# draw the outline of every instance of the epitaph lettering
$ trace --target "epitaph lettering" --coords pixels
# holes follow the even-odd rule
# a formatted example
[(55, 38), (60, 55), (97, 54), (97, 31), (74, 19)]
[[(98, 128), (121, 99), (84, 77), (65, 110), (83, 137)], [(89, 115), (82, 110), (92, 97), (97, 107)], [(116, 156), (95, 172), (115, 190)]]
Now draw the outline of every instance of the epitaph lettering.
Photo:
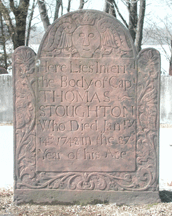
[[(18, 203), (26, 200), (21, 194), (23, 190), (28, 190), (28, 197), (34, 199), (34, 202), (45, 202), (44, 198), (40, 201), (32, 197), (36, 190), (40, 196), (46, 189), (48, 197), (49, 190), (57, 194), (62, 192), (62, 195), (75, 193), (80, 194), (76, 191), (85, 191), (89, 198), (96, 190), (101, 197), (102, 191), (111, 193), (112, 197), (119, 191), (157, 190), (157, 171), (158, 127), (159, 121), (158, 117), (159, 103), (159, 54), (156, 50), (150, 49), (142, 51), (137, 59), (134, 46), (127, 30), (114, 18), (101, 12), (84, 10), (77, 12), (70, 13), (55, 21), (44, 36), (37, 55), (29, 48), (21, 47), (16, 50), (13, 59), (15, 100), (14, 100), (15, 110), (14, 114), (15, 120), (15, 160), (16, 183), (15, 188), (16, 199)], [(61, 202), (59, 198), (46, 198), (48, 202)], [(73, 198), (62, 198), (64, 203), (74, 202)], [(115, 201), (115, 198), (109, 199), (108, 201)], [(78, 194), (75, 201), (80, 199)], [(126, 199), (126, 203), (131, 201)]]
[[(37, 93), (40, 97), (37, 97), (37, 139), (36, 143), (37, 151), (37, 171), (135, 171), (136, 120), (136, 75), (135, 68), (130, 69), (129, 64), (135, 64), (134, 60), (126, 59), (118, 65), (119, 59), (117, 59), (115, 65), (112, 58), (90, 58), (93, 54), (93, 47), (91, 47), (89, 52), (84, 55), (83, 50), (84, 48), (80, 51), (83, 58), (55, 57), (44, 57), (40, 58), (40, 65), (41, 71), (38, 72), (37, 83), (38, 88)], [(92, 33), (87, 32), (87, 35)]]

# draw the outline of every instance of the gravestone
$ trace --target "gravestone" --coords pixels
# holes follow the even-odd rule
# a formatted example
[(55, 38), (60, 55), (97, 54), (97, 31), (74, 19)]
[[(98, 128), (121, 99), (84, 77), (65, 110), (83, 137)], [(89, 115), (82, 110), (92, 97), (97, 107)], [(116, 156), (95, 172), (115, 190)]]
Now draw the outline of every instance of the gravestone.
[(0, 74), (8, 74), (7, 70), (5, 68), (1, 67), (0, 68)]
[(20, 47), (15, 50), (13, 57), (14, 91), (14, 128), (15, 150), (15, 189), (14, 200), (18, 203), (28, 202), (39, 203), (52, 203), (71, 204), (80, 203), (84, 204), (101, 202), (130, 203), (146, 203), (159, 201), (158, 190), (158, 161), (159, 95), (160, 57), (158, 50), (148, 49), (143, 50), (136, 56), (135, 48), (128, 31), (118, 20), (111, 16), (102, 12), (91, 10), (82, 10), (75, 12), (69, 13), (54, 22), (44, 35), (37, 55), (29, 47)]

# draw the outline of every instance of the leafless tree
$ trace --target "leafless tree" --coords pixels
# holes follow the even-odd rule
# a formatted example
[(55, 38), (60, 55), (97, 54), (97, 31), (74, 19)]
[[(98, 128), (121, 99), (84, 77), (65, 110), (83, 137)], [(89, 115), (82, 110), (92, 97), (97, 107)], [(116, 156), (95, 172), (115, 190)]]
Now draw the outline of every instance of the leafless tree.
[[(136, 49), (138, 53), (141, 49), (141, 44), (143, 36), (143, 27), (145, 14), (146, 0), (121, 0), (127, 8), (129, 13), (129, 22), (126, 21), (123, 14), (121, 13), (116, 0), (105, 0), (104, 5), (104, 12), (108, 13), (115, 17), (120, 17), (126, 27), (128, 28), (132, 38), (135, 43)], [(44, 28), (45, 32), (50, 24), (50, 21), (47, 10), (45, 0), (37, 0), (39, 8), (41, 19), (43, 23)], [(62, 0), (56, 0), (56, 6), (54, 19), (58, 18), (59, 16), (59, 10), (61, 6), (61, 16), (63, 12), (63, 4)], [(78, 9), (83, 9), (88, 0), (77, 0), (79, 1), (79, 5)], [(68, 3), (67, 12), (69, 12), (71, 7), (71, 0), (68, 0)]]
[(137, 23), (136, 34), (135, 44), (137, 52), (139, 52), (141, 49), (141, 44), (143, 37), (143, 28), (144, 22), (145, 12), (146, 4), (146, 0), (140, 0), (139, 14)]
[[(141, 44), (143, 36), (143, 28), (145, 13), (146, 4), (146, 0), (120, 0), (124, 3), (128, 10), (129, 14), (129, 22), (128, 24), (124, 17), (120, 11), (117, 3), (116, 0), (105, 0), (105, 6), (104, 11), (111, 14), (116, 17), (117, 17), (117, 14), (120, 17), (126, 27), (128, 28), (132, 38), (135, 43), (136, 49), (138, 53), (141, 49)], [(139, 6), (139, 11), (138, 8), (138, 3), (140, 3)], [(113, 14), (112, 12), (113, 10)]]
[(50, 24), (50, 21), (49, 20), (47, 8), (46, 9), (46, 4), (44, 0), (37, 0), (38, 5), (39, 9), (40, 17), (44, 27), (45, 32)]
[[(45, 0), (37, 0), (38, 5), (41, 19), (41, 20), (43, 24), (45, 32), (50, 24), (50, 19), (48, 15), (48, 12)], [(54, 16), (54, 20), (55, 20), (59, 17), (60, 7), (61, 9), (61, 15), (63, 15), (63, 1), (61, 0), (56, 0), (56, 4)], [(68, 12), (70, 11), (71, 1), (72, 0), (68, 0)]]
[(80, 0), (79, 9), (83, 9), (85, 3), (84, 0)]
[(1, 12), (0, 14), (0, 44), (2, 47), (2, 52), (0, 58), (0, 62), (1, 66), (2, 66), (7, 69), (8, 65), (7, 60), (6, 43), (5, 34), (5, 28), (3, 18)]
[[(43, 24), (45, 32), (50, 24), (50, 17), (49, 17), (47, 8), (48, 2), (47, 2), (44, 0), (37, 0), (38, 5), (41, 19), (41, 20)], [(56, 0), (55, 3), (56, 7), (55, 5), (54, 20), (63, 15), (63, 0)], [(85, 4), (89, 1), (87, 0), (78, 0), (79, 4), (78, 10), (79, 9), (83, 9)], [(70, 12), (71, 8), (71, 4), (72, 0), (68, 0), (67, 11), (68, 12)], [(61, 15), (60, 12), (60, 8), (61, 10)]]
[(114, 1), (112, 0), (105, 0), (104, 11), (105, 12), (110, 14), (114, 16), (115, 17), (116, 17), (116, 13), (114, 3), (113, 5)]
[(55, 11), (54, 20), (56, 20), (59, 16), (59, 12), (61, 7), (61, 15), (63, 15), (63, 4), (62, 0), (56, 0), (56, 6)]
[(31, 25), (33, 18), (35, 8), (36, 4), (35, 5), (35, 0), (33, 0), (32, 6), (30, 14), (29, 19), (27, 30), (26, 42), (26, 46), (30, 45), (29, 44), (30, 35), (31, 31)]
[[(26, 21), (28, 12), (29, 4), (30, 0), (20, 0), (18, 4), (17, 5), (17, 1), (11, 0), (8, 1), (10, 2), (5, 2), (4, 4), (4, 1), (0, 0), (0, 11), (5, 21), (8, 28), (9, 33), (10, 33), (14, 48), (14, 49), (18, 47), (19, 46), (25, 45), (25, 39), (26, 25)], [(9, 3), (9, 7), (8, 8), (7, 3)], [(14, 16), (14, 21), (13, 19)]]

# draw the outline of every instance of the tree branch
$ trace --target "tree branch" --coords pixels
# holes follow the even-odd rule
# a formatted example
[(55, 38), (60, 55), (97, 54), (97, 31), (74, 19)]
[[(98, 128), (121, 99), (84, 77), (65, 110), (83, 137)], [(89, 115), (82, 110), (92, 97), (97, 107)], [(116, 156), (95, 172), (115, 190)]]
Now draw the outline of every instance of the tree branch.
[(110, 12), (109, 11), (109, 5), (107, 1), (108, 0), (105, 0), (104, 6), (104, 10), (102, 10), (106, 13)]
[(16, 7), (14, 5), (14, 1), (12, 0), (10, 0), (10, 8), (14, 14), (15, 16), (16, 12)]
[(26, 40), (26, 46), (28, 46), (29, 42), (30, 35), (31, 29), (31, 24), (33, 17), (35, 6), (35, 0), (33, 0), (33, 2), (31, 12), (30, 14), (28, 26)]
[(2, 40), (3, 48), (4, 56), (4, 60), (5, 68), (7, 69), (8, 66), (7, 61), (6, 45), (4, 30), (4, 25), (2, 17), (2, 15), (0, 12), (0, 19), (1, 27), (0, 25), (1, 30)]
[(63, 13), (63, 4), (62, 0), (56, 0), (56, 9), (55, 9), (54, 22), (59, 16), (59, 12), (61, 6), (61, 16)]
[(129, 12), (129, 28), (128, 26), (130, 34), (133, 40), (134, 43), (136, 35), (137, 21), (137, 2), (136, 2), (133, 0), (132, 1), (131, 5), (130, 3)]
[(28, 10), (29, 6), (29, 1), (31, 0), (20, 0), (18, 8), (16, 8), (16, 14), (14, 14), (18, 16), (20, 13), (22, 17), (27, 17)]
[(143, 28), (145, 13), (146, 4), (146, 0), (140, 0), (139, 16), (137, 24), (136, 38), (135, 43), (137, 53), (138, 52), (141, 50), (141, 43), (143, 35)]
[(11, 18), (10, 17), (9, 12), (2, 2), (1, 0), (0, 1), (0, 11), (5, 21), (8, 28), (8, 30), (11, 36), (14, 35), (15, 30), (13, 25), (12, 22)]
[(115, 1), (113, 0), (105, 0), (104, 12), (108, 13), (115, 17), (116, 17), (116, 13), (113, 2)]
[[(23, 6), (29, 6), (29, 1), (31, 0), (20, 0), (19, 4), (18, 9), (23, 8)], [(26, 10), (25, 7), (24, 9)]]
[(67, 12), (70, 12), (71, 4), (71, 0), (68, 0), (68, 3)]
[(127, 28), (128, 28), (128, 25), (126, 21), (120, 12), (118, 7), (115, 1), (116, 0), (113, 0), (113, 2), (118, 13), (120, 17), (124, 23)]
[(83, 9), (85, 3), (84, 0), (80, 0), (80, 2), (79, 9)]
[(49, 19), (48, 14), (44, 0), (37, 0), (38, 5), (41, 19), (43, 23), (44, 29), (46, 31), (48, 27), (50, 24), (50, 23)]

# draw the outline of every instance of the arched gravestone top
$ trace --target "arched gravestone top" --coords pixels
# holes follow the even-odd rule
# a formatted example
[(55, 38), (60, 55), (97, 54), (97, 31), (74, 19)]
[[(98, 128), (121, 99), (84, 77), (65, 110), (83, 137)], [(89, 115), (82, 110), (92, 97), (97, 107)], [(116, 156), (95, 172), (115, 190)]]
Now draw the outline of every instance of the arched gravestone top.
[(0, 68), (0, 74), (8, 74), (7, 70), (5, 68), (1, 67)]
[(97, 58), (105, 57), (122, 58), (130, 58), (135, 57), (135, 50), (133, 44), (132, 39), (128, 31), (118, 20), (113, 17), (106, 14), (106, 17), (101, 11), (89, 10), (81, 10), (83, 11), (73, 12), (67, 14), (61, 18), (57, 19), (48, 29), (44, 36), (42, 41), (38, 52), (38, 56), (70, 57)]
[(121, 23), (113, 17), (102, 12), (91, 10), (82, 10), (67, 14), (54, 22), (48, 29), (43, 38), (37, 56), (30, 48), (22, 47), (16, 49), (13, 58), (14, 84), (14, 103), (15, 149), (15, 199), (17, 203), (32, 201), (36, 203), (46, 202), (69, 203), (81, 202), (86, 203), (94, 203), (97, 199), (101, 202), (132, 203), (142, 203), (158, 201), (158, 151), (159, 103), (159, 83), (160, 57), (158, 52), (154, 49), (146, 49), (140, 52), (137, 58), (133, 43), (129, 33)]

